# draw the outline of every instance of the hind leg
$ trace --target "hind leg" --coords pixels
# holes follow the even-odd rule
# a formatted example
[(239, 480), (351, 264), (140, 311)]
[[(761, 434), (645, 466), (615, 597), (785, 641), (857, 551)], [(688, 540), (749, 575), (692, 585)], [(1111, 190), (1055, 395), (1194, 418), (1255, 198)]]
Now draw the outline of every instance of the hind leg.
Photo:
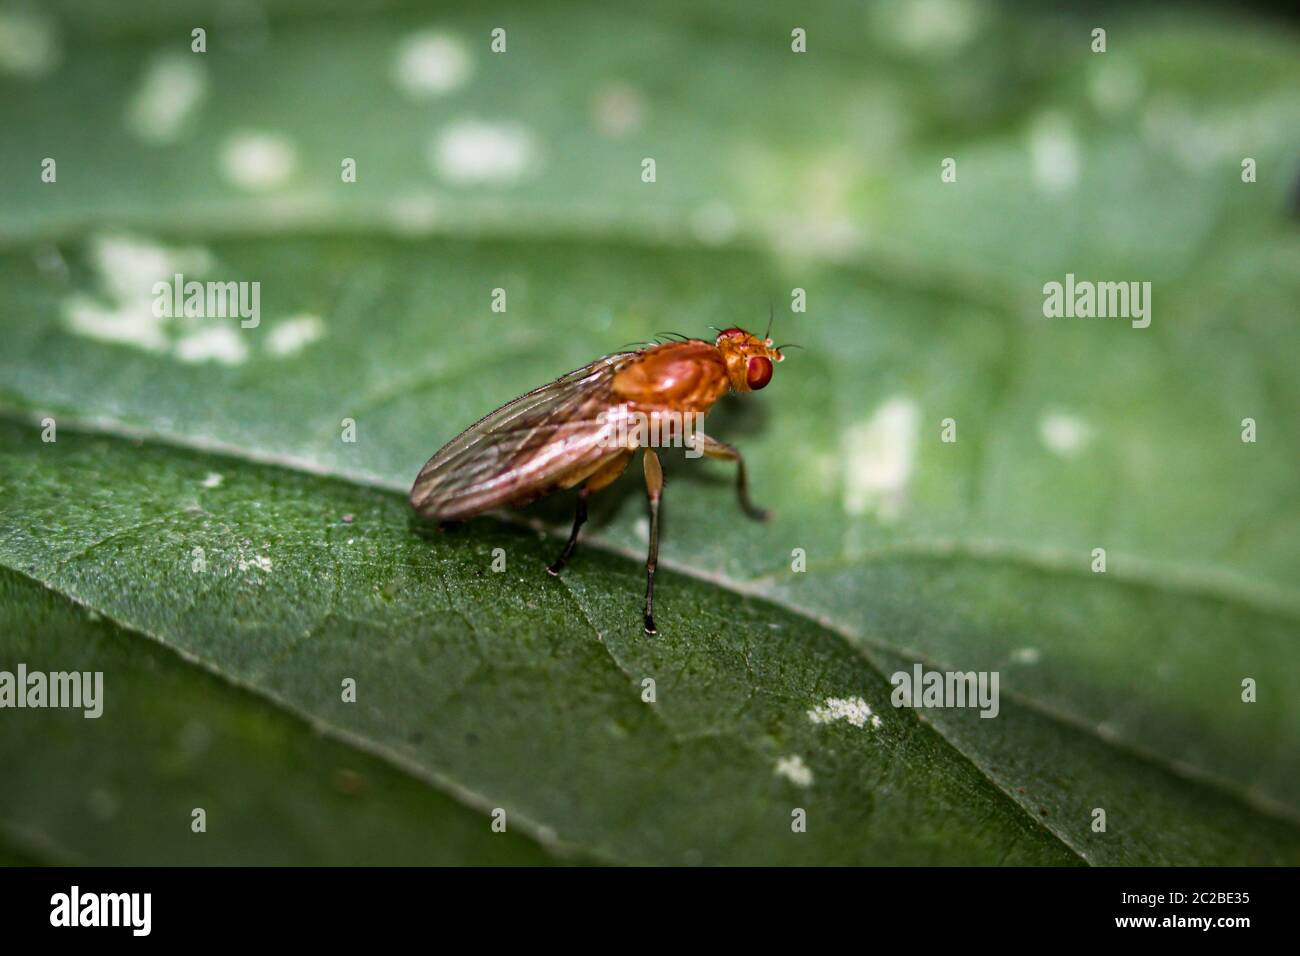
[(553, 576), (558, 576), (565, 566), (575, 550), (580, 530), (587, 519), (587, 499), (593, 494), (610, 484), (620, 476), (625, 469), (631, 457), (631, 452), (624, 452), (592, 474), (578, 491), (575, 517), (570, 536), (561, 554), (546, 570)]

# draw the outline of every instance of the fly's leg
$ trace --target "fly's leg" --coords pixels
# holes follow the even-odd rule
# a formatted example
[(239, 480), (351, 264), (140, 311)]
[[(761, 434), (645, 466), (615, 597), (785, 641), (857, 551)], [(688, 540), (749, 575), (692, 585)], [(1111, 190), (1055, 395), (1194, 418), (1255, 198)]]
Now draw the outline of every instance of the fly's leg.
[(706, 456), (717, 459), (733, 461), (737, 462), (737, 490), (740, 506), (747, 515), (757, 521), (769, 520), (770, 512), (753, 504), (749, 497), (745, 462), (740, 452), (733, 447), (703, 434), (699, 434), (696, 439), (702, 442), (702, 453)]
[(649, 536), (649, 545), (646, 568), (647, 572), (647, 582), (645, 603), (644, 628), (646, 634), (652, 635), (657, 632), (653, 617), (653, 593), (654, 577), (657, 563), (659, 516), (659, 508), (663, 485), (663, 475), (658, 456), (652, 448), (644, 448), (643, 461), (650, 515)]
[(557, 559), (546, 570), (553, 576), (558, 576), (565, 566), (575, 550), (580, 530), (587, 519), (587, 500), (591, 493), (590, 485), (586, 485), (578, 491), (575, 517), (571, 533), (563, 550)]
[(580, 530), (587, 519), (587, 499), (593, 494), (610, 484), (622, 474), (632, 455), (630, 450), (619, 454), (590, 475), (578, 493), (574, 523), (568, 540), (560, 556), (547, 569), (552, 576), (558, 576), (565, 566), (575, 550)]

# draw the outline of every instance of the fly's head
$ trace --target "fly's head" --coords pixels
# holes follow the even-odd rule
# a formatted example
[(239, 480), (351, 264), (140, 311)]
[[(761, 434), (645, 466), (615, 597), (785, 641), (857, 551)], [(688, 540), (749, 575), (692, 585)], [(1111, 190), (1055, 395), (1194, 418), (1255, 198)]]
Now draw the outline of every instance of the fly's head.
[(774, 347), (771, 337), (761, 338), (740, 328), (734, 327), (721, 331), (714, 343), (724, 357), (731, 386), (738, 393), (763, 389), (771, 380), (775, 364), (784, 360), (779, 348)]

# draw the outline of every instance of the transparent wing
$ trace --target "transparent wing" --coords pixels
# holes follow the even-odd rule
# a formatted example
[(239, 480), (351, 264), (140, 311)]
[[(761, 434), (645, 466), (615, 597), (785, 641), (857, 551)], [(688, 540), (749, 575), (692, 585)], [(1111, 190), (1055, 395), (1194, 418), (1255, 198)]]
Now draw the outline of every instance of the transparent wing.
[(523, 503), (553, 491), (568, 477), (594, 467), (621, 451), (607, 440), (616, 423), (612, 413), (615, 405), (612, 384), (615, 374), (638, 354), (632, 351), (613, 354), (567, 374), (506, 404), (472, 425), (437, 452), (422, 468), (410, 493), (410, 503), (423, 516), (440, 520), (459, 520), (502, 505)]

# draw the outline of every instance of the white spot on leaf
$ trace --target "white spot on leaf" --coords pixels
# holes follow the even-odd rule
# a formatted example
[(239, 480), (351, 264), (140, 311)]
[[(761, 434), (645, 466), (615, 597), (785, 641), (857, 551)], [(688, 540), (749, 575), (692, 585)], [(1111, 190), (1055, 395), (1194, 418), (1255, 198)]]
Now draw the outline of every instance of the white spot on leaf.
[(843, 438), (845, 468), (843, 508), (849, 515), (860, 515), (872, 510), (880, 521), (887, 523), (897, 520), (905, 504), (907, 484), (913, 469), (919, 433), (920, 409), (913, 400), (895, 396), (882, 404), (871, 418), (848, 429)]
[(57, 67), (61, 59), (61, 50), (55, 19), (27, 7), (0, 8), (0, 71), (28, 79), (42, 77)]
[(971, 0), (876, 0), (871, 9), (871, 26), (874, 32), (906, 51), (919, 54), (941, 54), (950, 53), (969, 43), (980, 25), (982, 10)]
[(827, 698), (825, 703), (809, 710), (807, 714), (810, 721), (816, 724), (828, 724), (842, 719), (861, 729), (869, 724), (873, 729), (881, 726), (881, 720), (862, 697), (844, 698), (833, 698)]
[(147, 68), (139, 86), (128, 103), (126, 117), (128, 128), (142, 140), (156, 145), (174, 142), (206, 95), (208, 83), (206, 74), (198, 58), (192, 54), (173, 53), (155, 57)]
[(71, 294), (61, 305), (65, 323), (73, 333), (101, 341), (134, 347), (153, 353), (165, 352), (169, 347), (166, 320), (153, 313), (153, 287), (156, 282), (171, 282), (174, 273), (200, 274), (211, 267), (211, 255), (199, 246), (168, 248), (153, 242), (119, 234), (96, 236), (90, 243), (89, 261), (96, 274), (101, 297), (78, 293)]
[(131, 346), (150, 352), (163, 352), (169, 345), (160, 320), (153, 315), (148, 301), (132, 305), (106, 306), (89, 296), (75, 293), (63, 302), (62, 309), (66, 326), (76, 334), (104, 342)]
[(1062, 115), (1052, 113), (1041, 116), (1031, 127), (1029, 140), (1033, 180), (1036, 186), (1044, 193), (1057, 194), (1073, 190), (1080, 176), (1081, 153), (1073, 127)]
[(1093, 430), (1086, 422), (1079, 418), (1063, 413), (1053, 412), (1044, 415), (1039, 421), (1039, 435), (1045, 446), (1051, 451), (1063, 457), (1071, 457), (1082, 451), (1091, 439)]
[(450, 124), (437, 133), (432, 144), (431, 157), (435, 170), (450, 182), (463, 185), (508, 183), (520, 179), (534, 161), (535, 149), (531, 135), (521, 124), (507, 122), (488, 122), (476, 120), (460, 120)]
[(400, 46), (393, 67), (393, 77), (399, 88), (411, 96), (422, 99), (444, 94), (463, 85), (471, 73), (472, 65), (470, 54), (461, 40), (446, 33), (427, 31), (408, 36)]
[(805, 788), (811, 786), (813, 779), (813, 773), (800, 756), (796, 754), (778, 758), (775, 767), (775, 774), (784, 777), (796, 785)]
[(90, 256), (101, 285), (107, 293), (119, 300), (142, 301), (147, 304), (152, 302), (154, 284), (161, 281), (170, 283), (176, 273), (185, 274), (187, 278), (206, 272), (212, 267), (212, 257), (205, 249), (196, 246), (169, 248), (157, 243), (126, 235), (110, 234), (97, 237), (91, 241)]
[(281, 321), (271, 328), (268, 334), (266, 346), (269, 352), (280, 357), (289, 357), (295, 355), (324, 335), (325, 328), (323, 321), (317, 316), (303, 313)]
[(1028, 647), (1016, 649), (1011, 655), (1011, 660), (1017, 663), (1021, 663), (1030, 665), (1037, 664), (1041, 658), (1041, 652), (1036, 648)]
[(221, 148), (220, 168), (227, 180), (236, 186), (249, 191), (265, 190), (282, 184), (292, 175), (297, 163), (296, 149), (286, 136), (272, 133), (242, 131), (229, 136)]
[(213, 324), (201, 327), (185, 335), (176, 342), (174, 353), (179, 360), (186, 363), (196, 363), (212, 361), (228, 365), (242, 364), (248, 358), (248, 348), (240, 337), (237, 325), (224, 324), (220, 325)]

